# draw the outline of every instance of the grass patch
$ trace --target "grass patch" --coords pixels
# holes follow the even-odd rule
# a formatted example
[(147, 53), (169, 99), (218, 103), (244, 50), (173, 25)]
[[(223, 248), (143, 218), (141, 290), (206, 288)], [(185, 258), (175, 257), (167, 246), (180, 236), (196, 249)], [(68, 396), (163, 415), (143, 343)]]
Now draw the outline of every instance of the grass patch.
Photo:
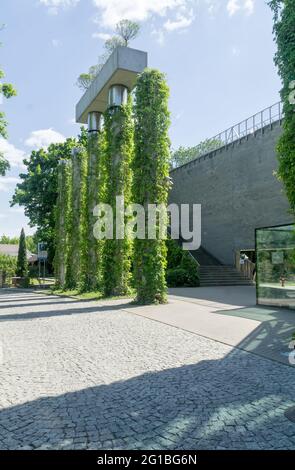
[(78, 300), (112, 300), (129, 299), (133, 299), (135, 296), (135, 291), (132, 291), (129, 295), (121, 296), (105, 297), (102, 293), (98, 291), (92, 292), (88, 292), (84, 293), (78, 290), (63, 290), (54, 288), (50, 288), (52, 289), (44, 290), (43, 293), (49, 295), (54, 295), (74, 298)]

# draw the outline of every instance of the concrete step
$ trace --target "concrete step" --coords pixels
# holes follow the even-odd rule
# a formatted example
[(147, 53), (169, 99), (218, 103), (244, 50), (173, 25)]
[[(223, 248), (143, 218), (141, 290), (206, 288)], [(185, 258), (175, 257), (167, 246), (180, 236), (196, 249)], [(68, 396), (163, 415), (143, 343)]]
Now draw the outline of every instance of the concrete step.
[(228, 281), (230, 282), (222, 281), (211, 281), (213, 282), (207, 281), (209, 282), (203, 281), (205, 282), (200, 281), (200, 287), (222, 286), (251, 286), (255, 285), (251, 281), (245, 282), (234, 282)]
[(238, 271), (235, 267), (231, 266), (201, 266), (199, 271), (200, 273), (200, 286), (204, 287), (207, 286), (252, 286), (254, 282), (244, 277), (244, 275)]

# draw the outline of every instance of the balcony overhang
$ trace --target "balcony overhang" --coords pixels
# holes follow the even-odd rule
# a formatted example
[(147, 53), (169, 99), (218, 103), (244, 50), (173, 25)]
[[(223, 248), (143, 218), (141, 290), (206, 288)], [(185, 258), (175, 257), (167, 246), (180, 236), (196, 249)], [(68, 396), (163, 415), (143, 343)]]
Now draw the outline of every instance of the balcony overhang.
[(84, 94), (76, 106), (76, 122), (86, 124), (89, 113), (93, 111), (100, 112), (105, 112), (108, 106), (108, 91), (110, 86), (118, 84), (125, 85), (130, 91), (134, 88), (137, 76), (147, 67), (147, 53), (142, 51), (120, 46), (112, 54), (100, 72), (96, 77)]

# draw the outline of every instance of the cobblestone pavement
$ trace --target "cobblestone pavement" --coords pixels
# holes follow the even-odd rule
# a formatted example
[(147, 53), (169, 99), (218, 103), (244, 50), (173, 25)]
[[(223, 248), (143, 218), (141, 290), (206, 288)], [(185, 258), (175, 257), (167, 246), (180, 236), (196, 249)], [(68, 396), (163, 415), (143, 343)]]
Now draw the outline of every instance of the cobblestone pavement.
[(2, 359), (0, 365), (0, 449), (7, 449), (186, 449), (295, 449), (295, 424), (286, 419), (283, 412), (295, 403), (295, 369), (187, 332), (132, 314), (132, 307), (123, 302), (119, 304), (84, 302), (17, 291), (10, 293), (4, 290), (0, 293), (0, 344), (2, 348)]

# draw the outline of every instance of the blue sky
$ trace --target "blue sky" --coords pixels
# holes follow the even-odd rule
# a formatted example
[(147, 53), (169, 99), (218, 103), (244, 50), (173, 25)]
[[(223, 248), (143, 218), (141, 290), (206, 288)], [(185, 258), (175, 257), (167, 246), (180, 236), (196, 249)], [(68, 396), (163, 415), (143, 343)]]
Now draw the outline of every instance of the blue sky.
[(81, 90), (75, 86), (76, 77), (97, 61), (97, 57), (103, 52), (103, 39), (113, 32), (115, 23), (124, 17), (141, 22), (142, 31), (139, 37), (131, 46), (149, 52), (149, 66), (158, 68), (166, 73), (171, 91), (170, 107), (172, 115), (171, 138), (173, 147), (194, 145), (279, 100), (280, 81), (273, 63), (275, 48), (272, 37), (272, 19), (270, 10), (263, 0), (1, 0), (1, 12), (0, 23), (5, 23), (6, 27), (0, 34), (0, 40), (3, 44), (0, 53), (0, 62), (6, 73), (6, 79), (16, 85), (18, 97), (0, 103), (6, 114), (9, 122), (9, 138), (7, 142), (0, 140), (0, 148), (11, 162), (12, 169), (5, 178), (0, 178), (0, 234), (18, 235), (23, 225), (28, 233), (32, 233), (20, 208), (9, 208), (9, 201), (19, 174), (22, 170), (21, 161), (31, 150), (77, 134), (79, 127), (74, 121), (75, 106), (81, 95)]

